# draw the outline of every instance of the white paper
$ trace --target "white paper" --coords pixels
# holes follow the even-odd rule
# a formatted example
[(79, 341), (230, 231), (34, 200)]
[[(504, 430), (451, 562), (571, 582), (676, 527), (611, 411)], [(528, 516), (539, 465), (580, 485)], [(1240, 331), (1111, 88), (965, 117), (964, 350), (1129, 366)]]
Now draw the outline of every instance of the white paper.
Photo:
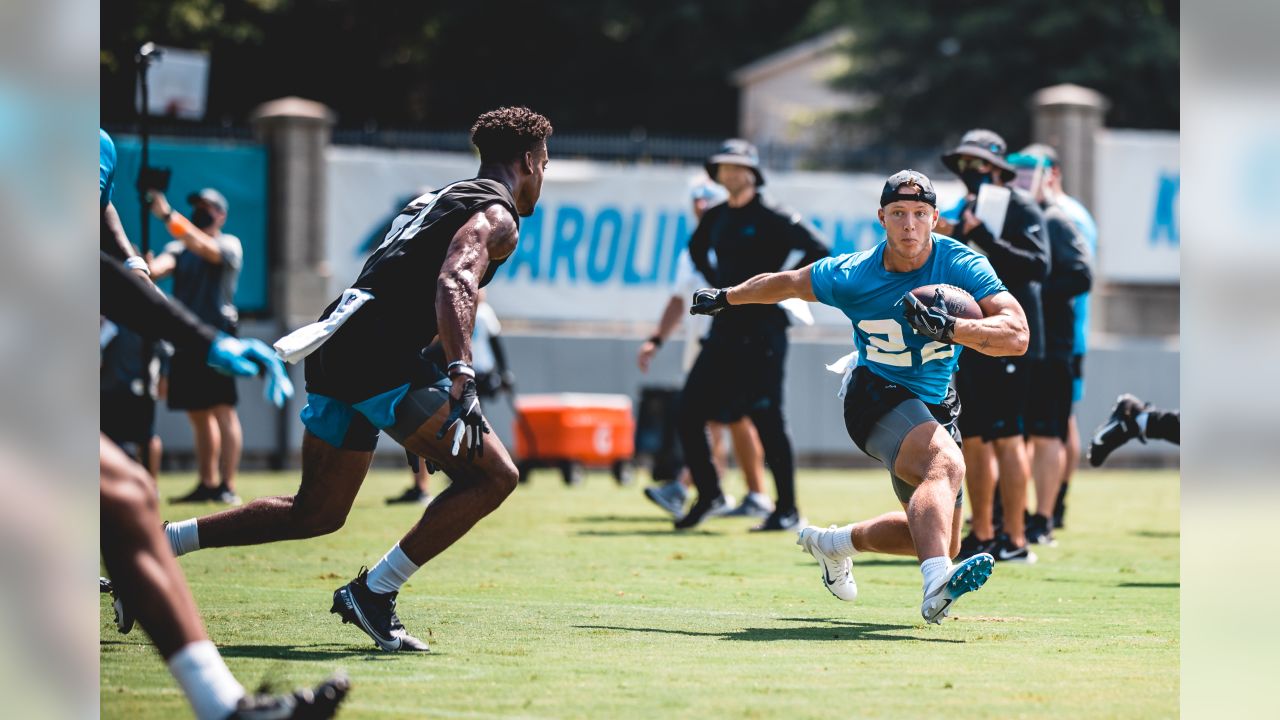
[(984, 183), (978, 190), (975, 215), (986, 227), (993, 236), (999, 237), (1003, 229), (1006, 217), (1011, 194), (1011, 189)]

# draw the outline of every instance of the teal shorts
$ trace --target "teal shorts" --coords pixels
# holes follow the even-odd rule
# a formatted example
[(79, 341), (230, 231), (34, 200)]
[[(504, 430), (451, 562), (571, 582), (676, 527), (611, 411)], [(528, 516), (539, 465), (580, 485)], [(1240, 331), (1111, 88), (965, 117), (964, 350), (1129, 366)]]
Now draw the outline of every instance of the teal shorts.
[(317, 393), (308, 393), (307, 404), (299, 415), (307, 431), (336, 448), (371, 452), (376, 448), (380, 432), (385, 431), (400, 444), (416, 431), (441, 407), (448, 401), (451, 383), (446, 377), (415, 389), (409, 383), (356, 403), (350, 403)]

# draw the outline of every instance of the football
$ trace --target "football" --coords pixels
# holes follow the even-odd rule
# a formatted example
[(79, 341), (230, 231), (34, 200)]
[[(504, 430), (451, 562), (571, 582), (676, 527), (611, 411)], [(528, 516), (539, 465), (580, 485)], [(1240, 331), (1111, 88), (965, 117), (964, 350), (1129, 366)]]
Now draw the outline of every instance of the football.
[(911, 291), (912, 295), (927, 306), (932, 306), (935, 302), (935, 292), (942, 292), (949, 313), (954, 317), (969, 319), (980, 319), (984, 316), (975, 299), (966, 291), (956, 286), (944, 284), (934, 284), (919, 287)]

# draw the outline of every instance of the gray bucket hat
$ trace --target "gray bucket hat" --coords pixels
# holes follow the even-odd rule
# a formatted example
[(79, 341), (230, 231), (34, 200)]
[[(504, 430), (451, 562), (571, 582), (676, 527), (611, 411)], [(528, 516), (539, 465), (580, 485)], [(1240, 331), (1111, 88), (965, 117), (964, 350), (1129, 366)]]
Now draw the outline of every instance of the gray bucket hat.
[(963, 135), (959, 144), (950, 152), (942, 156), (943, 165), (959, 176), (958, 160), (965, 156), (974, 157), (987, 161), (1000, 170), (1005, 181), (1011, 181), (1016, 175), (1015, 168), (1006, 160), (1007, 145), (1000, 135), (990, 130), (982, 129), (973, 129)]
[(755, 175), (757, 188), (763, 186), (765, 181), (760, 168), (758, 151), (754, 145), (743, 139), (734, 138), (725, 141), (717, 153), (712, 155), (704, 164), (707, 173), (714, 181), (716, 177), (716, 167), (720, 164), (729, 164), (738, 165), (750, 168)]

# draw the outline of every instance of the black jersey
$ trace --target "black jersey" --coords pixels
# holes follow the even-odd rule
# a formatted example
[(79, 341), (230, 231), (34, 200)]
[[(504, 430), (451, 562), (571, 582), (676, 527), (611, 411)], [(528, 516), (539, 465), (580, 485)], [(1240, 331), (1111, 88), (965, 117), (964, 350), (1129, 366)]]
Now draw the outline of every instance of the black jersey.
[[(961, 226), (957, 226), (955, 239), (975, 245), (986, 253), (998, 277), (1022, 307), (1028, 321), (1029, 341), (1025, 357), (1035, 359), (1043, 358), (1045, 350), (1045, 336), (1043, 324), (1042, 283), (1047, 278), (1051, 265), (1051, 255), (1043, 213), (1027, 193), (1013, 188), (1003, 227), (998, 237), (994, 235), (981, 223), (968, 233), (964, 233)], [(967, 205), (968, 209), (975, 209), (976, 201)]]
[[(772, 204), (757, 194), (750, 202), (737, 209), (725, 202), (707, 209), (689, 241), (690, 258), (697, 270), (716, 287), (730, 287), (763, 273), (771, 273), (803, 267), (831, 254), (818, 231), (803, 221), (798, 214)], [(786, 328), (788, 321), (785, 311), (776, 305), (746, 305), (733, 307), (715, 316), (711, 333), (753, 334)], [(714, 263), (710, 257), (712, 251), (716, 254)]]
[(1051, 248), (1051, 270), (1042, 287), (1042, 297), (1046, 342), (1045, 357), (1068, 361), (1074, 353), (1075, 335), (1075, 310), (1073, 301), (1075, 297), (1090, 290), (1092, 283), (1092, 273), (1088, 249), (1074, 224), (1060, 207), (1051, 204), (1043, 207), (1046, 226)]
[[(381, 245), (371, 255), (351, 287), (367, 291), (374, 297), (350, 317), (318, 351), (306, 359), (307, 390), (351, 402), (357, 402), (416, 380), (424, 370), (420, 350), (429, 344), (438, 332), (435, 307), (438, 279), (453, 235), (472, 217), (494, 203), (503, 205), (519, 223), (514, 200), (510, 190), (500, 181), (481, 178), (454, 183), (413, 200), (394, 220)], [(486, 286), (505, 259), (491, 260), (479, 286)], [(327, 317), (336, 307), (339, 299), (328, 306), (320, 318)]]

